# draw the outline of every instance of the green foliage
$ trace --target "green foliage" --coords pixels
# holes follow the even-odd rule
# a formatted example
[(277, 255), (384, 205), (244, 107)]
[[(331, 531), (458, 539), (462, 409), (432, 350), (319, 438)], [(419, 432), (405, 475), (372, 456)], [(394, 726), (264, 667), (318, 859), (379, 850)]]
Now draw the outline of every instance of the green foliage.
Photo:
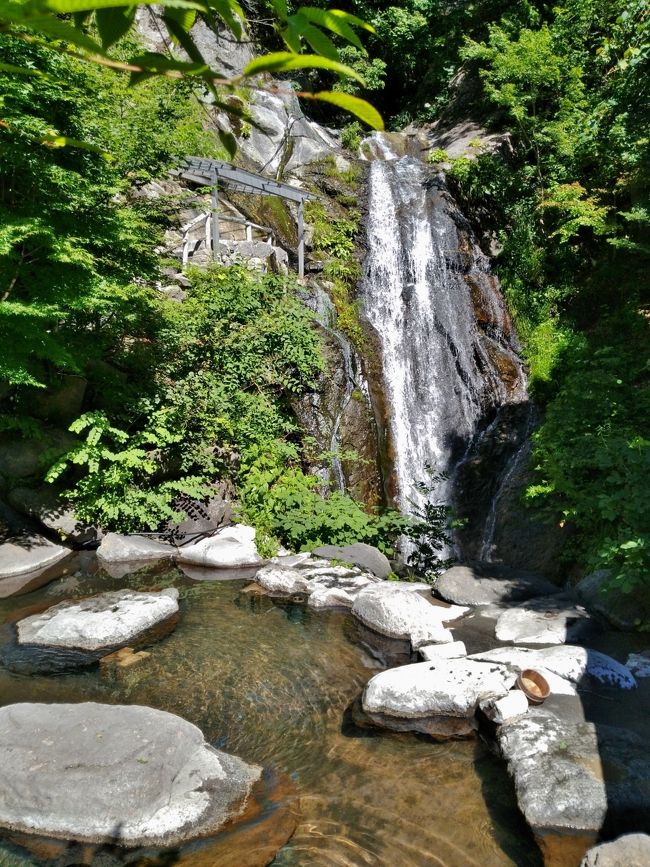
[[(128, 74), (131, 87), (156, 77), (187, 80), (209, 92), (220, 109), (233, 118), (257, 125), (249, 112), (222, 98), (237, 88), (259, 86), (258, 76), (269, 72), (277, 74), (304, 69), (321, 69), (365, 82), (357, 69), (340, 62), (337, 48), (330, 35), (362, 52), (364, 48), (355, 30), (360, 29), (373, 32), (373, 28), (357, 17), (344, 11), (301, 7), (289, 13), (284, 0), (273, 3), (275, 27), (289, 50), (273, 52), (254, 58), (241, 74), (228, 78), (221, 71), (211, 67), (191, 30), (198, 21), (216, 32), (223, 31), (236, 42), (247, 36), (248, 25), (243, 9), (236, 0), (209, 0), (199, 3), (162, 0), (157, 11), (171, 39), (173, 49), (166, 54), (142, 50), (133, 44), (124, 55), (124, 47), (135, 28), (136, 10), (152, 4), (126, 4), (109, 7), (101, 0), (79, 4), (78, 0), (31, 0), (27, 4), (8, 1), (0, 4), (0, 30), (14, 38), (40, 42), (50, 53), (71, 54), (88, 64), (98, 65)], [(376, 128), (383, 128), (381, 116), (369, 103), (355, 96), (329, 91), (302, 93), (304, 97), (332, 103), (352, 113)], [(232, 157), (237, 143), (230, 132), (218, 132), (219, 140)], [(31, 77), (34, 71), (29, 65), (11, 64), (6, 70)], [(95, 148), (90, 142), (71, 139), (80, 147)], [(66, 145), (66, 137), (54, 136), (58, 144)], [(315, 53), (301, 54), (306, 43)]]
[(414, 489), (422, 496), (420, 500), (410, 499), (412, 518), (404, 528), (404, 535), (414, 543), (414, 549), (408, 558), (407, 563), (417, 579), (434, 582), (436, 577), (453, 564), (453, 558), (442, 558), (441, 553), (452, 544), (450, 532), (452, 524), (451, 510), (448, 505), (437, 502), (434, 498), (434, 493), (438, 484), (448, 478), (445, 474), (436, 472), (432, 466), (426, 465), (427, 478), (414, 483)]
[(544, 504), (555, 520), (569, 521), (575, 528), (570, 555), (578, 558), (588, 568), (607, 568), (611, 570), (613, 584), (624, 592), (647, 588), (650, 569), (650, 488), (646, 482), (650, 473), (650, 442), (646, 437), (650, 405), (650, 368), (647, 350), (649, 343), (647, 318), (634, 314), (624, 314), (602, 323), (593, 335), (576, 338), (561, 357), (565, 372), (558, 393), (547, 407), (545, 422), (535, 436), (535, 453), (542, 481), (529, 488), (527, 495), (531, 501)]
[(348, 210), (346, 218), (328, 216), (322, 203), (318, 202), (308, 202), (306, 206), (306, 217), (313, 224), (314, 230), (313, 245), (315, 254), (323, 258), (325, 262), (324, 274), (332, 283), (331, 296), (337, 312), (337, 327), (360, 349), (363, 345), (364, 339), (359, 314), (359, 304), (353, 297), (360, 274), (360, 266), (355, 256), (356, 246), (355, 240), (359, 230), (360, 220), (360, 213), (353, 209)]
[(439, 148), (435, 148), (427, 154), (426, 161), (430, 164), (434, 165), (445, 162), (449, 161), (449, 156), (446, 150)]
[(409, 523), (409, 519), (393, 511), (371, 515), (349, 496), (336, 492), (325, 498), (317, 492), (319, 478), (303, 472), (299, 465), (297, 451), (285, 446), (274, 452), (253, 450), (246, 456), (242, 466), (242, 482), (240, 490), (242, 518), (256, 526), (263, 539), (276, 539), (294, 551), (310, 550), (324, 544), (344, 545), (359, 541), (375, 545), (390, 557), (393, 553), (393, 546)]
[(358, 122), (353, 122), (344, 127), (341, 133), (341, 144), (343, 147), (355, 152), (359, 149), (362, 139), (362, 128)]

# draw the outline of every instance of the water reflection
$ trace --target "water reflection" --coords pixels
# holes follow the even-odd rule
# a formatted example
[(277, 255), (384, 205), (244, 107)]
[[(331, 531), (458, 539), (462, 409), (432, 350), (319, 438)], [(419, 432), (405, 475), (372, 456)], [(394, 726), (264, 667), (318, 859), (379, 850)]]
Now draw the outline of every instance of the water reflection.
[[(201, 727), (209, 741), (248, 760), (289, 774), (299, 792), (301, 817), (294, 837), (273, 862), (276, 867), (334, 865), (485, 867), (540, 864), (537, 849), (518, 811), (503, 767), (477, 742), (436, 743), (416, 736), (355, 729), (345, 712), (378, 665), (364, 651), (352, 619), (345, 614), (314, 612), (299, 602), (277, 604), (266, 597), (243, 592), (247, 581), (197, 582), (173, 568), (150, 568), (116, 580), (100, 574), (82, 574), (18, 599), (0, 601), (0, 621), (26, 605), (128, 586), (143, 589), (178, 586), (181, 597), (181, 619), (175, 632), (150, 648), (152, 656), (143, 664), (110, 679), (96, 670), (46, 677), (16, 675), (0, 668), (0, 705), (18, 701), (95, 701), (145, 704), (178, 714)], [(21, 859), (0, 844), (1, 867), (40, 863), (33, 858)]]

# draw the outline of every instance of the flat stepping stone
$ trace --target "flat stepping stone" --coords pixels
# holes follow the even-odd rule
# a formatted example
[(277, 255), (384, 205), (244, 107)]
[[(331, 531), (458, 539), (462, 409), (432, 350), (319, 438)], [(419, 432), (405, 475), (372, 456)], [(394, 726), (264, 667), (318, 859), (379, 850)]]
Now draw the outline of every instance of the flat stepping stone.
[(177, 589), (170, 588), (157, 592), (142, 592), (123, 590), (104, 593), (78, 600), (65, 601), (18, 621), (13, 627), (12, 633), (0, 651), (0, 657), (8, 669), (24, 672), (45, 672), (90, 665), (121, 647), (156, 638), (168, 633), (175, 625), (179, 610)]
[(571, 599), (563, 594), (525, 602), (519, 607), (511, 608), (505, 611), (498, 617), (495, 630), (496, 638), (500, 641), (508, 641), (518, 644), (546, 645), (553, 644), (563, 644), (567, 641), (575, 640), (581, 636), (589, 633), (595, 626), (589, 615), (583, 607), (575, 605)]
[(546, 595), (557, 594), (559, 588), (541, 577), (525, 573), (517, 574), (505, 573), (501, 575), (493, 574), (484, 574), (475, 568), (467, 566), (455, 566), (440, 575), (434, 585), (435, 593), (445, 600), (454, 604), (474, 606), (495, 604), (506, 605), (513, 604), (529, 599)]
[(269, 564), (258, 571), (255, 577), (256, 582), (273, 596), (305, 596), (310, 606), (318, 609), (339, 608), (350, 609), (359, 593), (367, 587), (382, 582), (375, 575), (356, 568), (332, 564), (326, 561), (301, 555), (296, 555), (292, 557), (278, 558), (279, 562)]
[(606, 821), (621, 828), (646, 828), (650, 822), (650, 791), (647, 782), (650, 772), (650, 764), (645, 743), (631, 731), (582, 721), (567, 721), (543, 707), (530, 709), (526, 715), (501, 726), (497, 733), (498, 742), (515, 785), (517, 801), (540, 846), (546, 864), (576, 864), (597, 839)]
[(379, 633), (388, 637), (410, 641), (414, 650), (427, 644), (448, 643), (453, 642), (453, 635), (443, 624), (464, 615), (469, 609), (457, 606), (445, 607), (432, 604), (418, 593), (400, 586), (395, 586), (396, 582), (384, 582), (371, 586), (359, 593), (352, 607), (352, 614), (365, 625)]
[(579, 646), (561, 645), (542, 649), (514, 647), (502, 647), (481, 653), (473, 654), (469, 658), (482, 661), (494, 662), (510, 666), (519, 671), (528, 668), (536, 669), (543, 667), (578, 686), (586, 674), (606, 685), (626, 689), (636, 688), (636, 681), (629, 669), (606, 654)]
[(9, 705), (0, 709), (0, 829), (94, 843), (115, 843), (129, 847), (145, 845), (171, 846), (204, 834), (213, 834), (229, 822), (237, 819), (263, 769), (209, 746), (198, 727), (170, 713), (141, 706), (116, 706), (92, 703), (68, 704), (24, 704)]
[(366, 685), (362, 698), (362, 709), (373, 724), (394, 730), (423, 732), (436, 737), (467, 737), (473, 735), (476, 728), (475, 713), (480, 702), (487, 697), (505, 697), (515, 681), (515, 675), (504, 666), (461, 659), (441, 659), (396, 667), (377, 674)]

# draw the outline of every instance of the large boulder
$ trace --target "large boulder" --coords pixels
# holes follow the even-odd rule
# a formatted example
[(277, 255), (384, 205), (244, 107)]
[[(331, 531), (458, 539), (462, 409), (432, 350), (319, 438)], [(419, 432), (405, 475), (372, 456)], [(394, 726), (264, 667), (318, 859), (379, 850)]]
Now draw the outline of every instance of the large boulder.
[(93, 651), (125, 645), (136, 640), (141, 634), (178, 613), (178, 589), (168, 588), (158, 592), (139, 592), (131, 590), (122, 590), (104, 593), (77, 601), (65, 601), (49, 608), (44, 612), (27, 617), (17, 623), (18, 643), (88, 650)]
[(42, 525), (62, 539), (79, 545), (94, 541), (97, 537), (97, 530), (78, 520), (72, 507), (58, 496), (51, 486), (39, 486), (34, 488), (19, 486), (12, 489), (8, 495), (8, 501), (18, 512), (38, 520)]
[(382, 579), (387, 579), (392, 570), (389, 560), (383, 553), (373, 546), (363, 543), (355, 543), (347, 546), (327, 545), (314, 549), (313, 554), (318, 557), (340, 560), (357, 566), (364, 570), (372, 573)]
[(475, 714), (479, 702), (487, 697), (501, 697), (506, 695), (515, 680), (515, 675), (503, 666), (460, 659), (440, 659), (433, 662), (427, 661), (393, 668), (375, 675), (367, 684), (362, 697), (362, 710), (374, 724), (400, 731), (408, 730), (426, 733), (440, 737), (464, 737), (472, 735), (476, 727)]
[(635, 833), (625, 835), (611, 842), (601, 844), (588, 851), (581, 863), (581, 867), (648, 867), (650, 863), (650, 835)]
[(108, 563), (116, 563), (136, 561), (153, 561), (172, 557), (176, 549), (170, 545), (148, 537), (137, 535), (125, 535), (114, 533), (108, 533), (102, 540), (97, 552), (97, 557)]
[(146, 707), (84, 703), (76, 704), (16, 704), (0, 708), (0, 827), (8, 830), (95, 843), (117, 843), (122, 846), (157, 845), (172, 846), (200, 835), (212, 834), (240, 816), (263, 770), (209, 746), (198, 728), (175, 715)]
[(606, 685), (626, 689), (636, 688), (636, 681), (627, 667), (601, 652), (578, 646), (562, 645), (540, 649), (533, 649), (517, 647), (503, 647), (480, 653), (474, 654), (469, 658), (506, 665), (518, 671), (528, 668), (536, 669), (543, 667), (576, 685), (580, 684), (587, 675)]
[(442, 624), (466, 614), (467, 609), (456, 606), (446, 607), (434, 605), (418, 593), (389, 582), (384, 582), (367, 588), (359, 593), (352, 607), (352, 614), (364, 624), (382, 635), (411, 642), (413, 649), (432, 643), (445, 643), (453, 641), (452, 633)]
[(455, 604), (472, 606), (498, 604), (512, 604), (536, 597), (558, 593), (558, 587), (536, 575), (506, 571), (500, 574), (491, 570), (486, 573), (477, 567), (463, 566), (455, 566), (442, 574), (435, 582), (435, 593), (445, 600)]
[(246, 567), (264, 563), (258, 552), (255, 543), (255, 529), (241, 524), (236, 524), (225, 528), (214, 534), (195, 543), (183, 546), (178, 549), (177, 558), (180, 562), (184, 562), (206, 567), (218, 568)]
[(173, 587), (157, 592), (141, 592), (122, 590), (104, 593), (79, 600), (65, 601), (22, 619), (4, 630), (9, 633), (0, 650), (0, 659), (7, 668), (22, 673), (53, 672), (91, 665), (101, 658), (127, 645), (140, 646), (168, 634), (176, 625), (178, 614), (178, 591)]
[(71, 555), (70, 549), (52, 542), (44, 537), (37, 534), (26, 533), (3, 542), (0, 546), (0, 587), (3, 580), (36, 572), (58, 563)]
[(497, 732), (498, 742), (514, 782), (518, 804), (534, 833), (548, 864), (569, 866), (577, 863), (605, 828), (623, 830), (638, 828), (647, 830), (650, 823), (650, 791), (647, 782), (650, 772), (650, 762), (644, 742), (632, 732), (608, 726), (597, 726), (590, 722), (565, 720), (544, 707), (529, 709), (528, 714), (504, 725)]
[(255, 579), (269, 594), (282, 596), (300, 594), (308, 597), (308, 604), (312, 607), (320, 609), (331, 608), (351, 608), (355, 600), (362, 591), (370, 585), (381, 584), (381, 580), (374, 575), (354, 567), (350, 568), (312, 557), (308, 553), (275, 558), (275, 562), (259, 570)]

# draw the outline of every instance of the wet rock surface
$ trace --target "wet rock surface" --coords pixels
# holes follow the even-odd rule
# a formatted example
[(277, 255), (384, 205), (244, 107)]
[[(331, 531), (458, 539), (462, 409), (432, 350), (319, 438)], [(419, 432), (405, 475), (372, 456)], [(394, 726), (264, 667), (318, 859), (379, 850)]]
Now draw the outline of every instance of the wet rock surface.
[(205, 833), (214, 833), (241, 814), (253, 786), (260, 778), (262, 769), (208, 746), (199, 728), (170, 713), (139, 706), (115, 706), (92, 703), (74, 704), (17, 704), (0, 708), (0, 825), (3, 829), (92, 842), (116, 842), (129, 847), (147, 844), (171, 845)]
[(0, 588), (3, 579), (23, 575), (40, 570), (53, 565), (70, 555), (70, 549), (52, 542), (39, 534), (24, 533), (8, 539), (0, 544)]
[(362, 590), (370, 585), (381, 583), (379, 578), (375, 575), (357, 568), (337, 565), (323, 559), (311, 557), (308, 553), (275, 558), (275, 562), (259, 570), (255, 578), (256, 582), (272, 595), (289, 596), (303, 594), (312, 608), (351, 608), (354, 601)]
[(558, 587), (536, 575), (491, 569), (487, 567), (455, 566), (442, 574), (435, 583), (435, 593), (445, 600), (454, 604), (474, 606), (496, 604), (515, 604), (531, 598), (554, 594), (558, 591)]

